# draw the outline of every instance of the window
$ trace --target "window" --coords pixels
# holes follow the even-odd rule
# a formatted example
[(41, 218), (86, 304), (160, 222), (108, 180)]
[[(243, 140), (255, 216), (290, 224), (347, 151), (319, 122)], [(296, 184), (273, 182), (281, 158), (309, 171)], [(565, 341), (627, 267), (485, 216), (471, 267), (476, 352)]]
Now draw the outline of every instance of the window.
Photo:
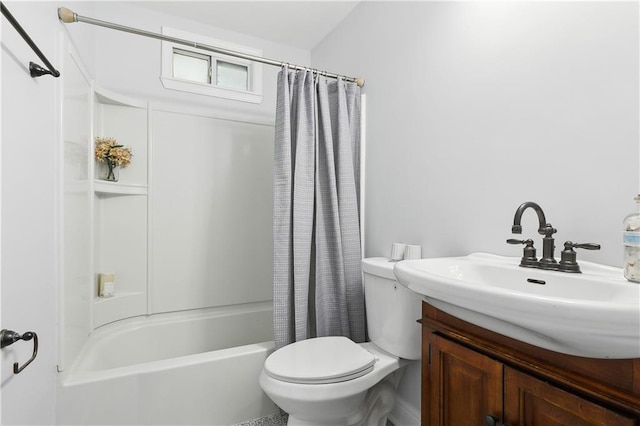
[[(163, 41), (162, 46), (162, 83), (165, 88), (255, 103), (260, 103), (262, 99), (262, 64), (189, 46)], [(164, 27), (162, 31), (165, 35), (238, 52), (261, 56), (262, 52), (257, 50), (231, 44)]]
[(211, 57), (204, 55), (176, 48), (173, 48), (173, 78), (208, 84), (211, 84)]
[(248, 66), (242, 65), (221, 61), (216, 61), (216, 84), (221, 87), (247, 91), (248, 89), (248, 74), (249, 76)]

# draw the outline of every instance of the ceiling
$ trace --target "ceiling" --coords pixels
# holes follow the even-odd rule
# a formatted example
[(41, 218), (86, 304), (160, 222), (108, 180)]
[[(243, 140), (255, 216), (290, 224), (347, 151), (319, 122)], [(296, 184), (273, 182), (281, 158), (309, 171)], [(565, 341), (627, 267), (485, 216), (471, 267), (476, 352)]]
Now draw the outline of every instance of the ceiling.
[(132, 3), (142, 7), (207, 24), (213, 26), (246, 34), (310, 51), (345, 18), (357, 5), (359, 1), (237, 1), (136, 1)]

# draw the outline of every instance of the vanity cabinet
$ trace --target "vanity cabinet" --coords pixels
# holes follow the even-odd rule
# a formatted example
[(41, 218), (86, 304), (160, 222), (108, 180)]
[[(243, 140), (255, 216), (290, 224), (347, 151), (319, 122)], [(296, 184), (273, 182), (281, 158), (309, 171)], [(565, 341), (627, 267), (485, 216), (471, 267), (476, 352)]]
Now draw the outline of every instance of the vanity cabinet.
[(423, 365), (423, 369), (427, 374), (422, 373), (426, 380), (423, 384), (423, 398), (428, 406), (422, 410), (423, 425), (439, 425), (478, 426), (488, 413), (502, 418), (502, 396), (503, 368), (502, 363), (434, 334), (427, 337), (426, 345), (431, 355)]
[(435, 308), (427, 303), (423, 303), (422, 426), (477, 426), (481, 425), (538, 426), (596, 426), (640, 426), (640, 360), (599, 360), (565, 355), (535, 347), (492, 332), (461, 320)]
[(566, 425), (578, 426), (599, 425), (610, 425), (631, 426), (637, 424), (637, 416), (625, 414), (590, 401), (569, 391), (564, 390), (557, 386), (535, 378), (516, 369), (505, 367), (504, 382), (504, 417), (507, 424), (559, 426)]

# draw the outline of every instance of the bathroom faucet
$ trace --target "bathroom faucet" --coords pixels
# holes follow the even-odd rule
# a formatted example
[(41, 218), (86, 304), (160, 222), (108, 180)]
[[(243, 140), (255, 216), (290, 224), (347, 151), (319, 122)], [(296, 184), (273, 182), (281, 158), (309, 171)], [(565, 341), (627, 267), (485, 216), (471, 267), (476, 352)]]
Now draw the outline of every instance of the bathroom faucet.
[[(528, 201), (519, 206), (515, 214), (512, 229), (512, 233), (517, 234), (522, 234), (521, 218), (525, 210), (532, 208), (536, 213), (538, 217), (539, 223), (538, 233), (543, 235), (543, 253), (542, 258), (538, 261), (535, 260), (535, 253), (532, 258), (531, 255), (523, 259), (520, 266), (531, 267), (537, 267), (543, 269), (557, 269), (557, 262), (554, 256), (554, 251), (555, 247), (552, 235), (558, 231), (550, 224), (546, 222), (545, 214), (542, 209), (537, 203)], [(521, 240), (508, 240), (509, 244), (521, 243)], [(527, 245), (527, 248), (532, 249), (532, 245)]]
[(558, 231), (549, 223), (547, 223), (544, 213), (539, 205), (533, 202), (525, 202), (519, 206), (515, 214), (512, 229), (513, 234), (522, 234), (521, 220), (523, 212), (529, 208), (533, 208), (538, 217), (539, 223), (538, 233), (543, 235), (543, 256), (539, 261), (536, 256), (536, 250), (533, 246), (533, 240), (529, 239), (525, 240), (512, 239), (508, 239), (506, 243), (513, 244), (524, 244), (523, 256), (519, 266), (526, 267), (561, 271), (559, 272), (581, 273), (580, 268), (576, 260), (576, 254), (573, 248), (578, 248), (590, 250), (598, 250), (601, 248), (599, 244), (589, 243), (575, 243), (568, 241), (564, 243), (564, 249), (561, 253), (561, 260), (558, 264), (554, 256), (554, 240), (552, 235)]
[(512, 232), (516, 234), (521, 234), (522, 230), (521, 221), (522, 216), (524, 212), (527, 208), (533, 208), (536, 213), (538, 217), (539, 223), (539, 227), (538, 231), (541, 235), (545, 234), (544, 230), (547, 225), (545, 215), (541, 207), (537, 203), (533, 202), (525, 202), (519, 206), (515, 214), (512, 228)]

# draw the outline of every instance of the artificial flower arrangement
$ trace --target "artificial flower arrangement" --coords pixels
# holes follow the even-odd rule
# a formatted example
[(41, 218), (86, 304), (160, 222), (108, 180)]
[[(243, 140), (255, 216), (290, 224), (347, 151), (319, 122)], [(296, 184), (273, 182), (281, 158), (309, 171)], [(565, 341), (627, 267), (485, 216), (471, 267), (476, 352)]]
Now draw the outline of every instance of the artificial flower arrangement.
[(106, 164), (107, 168), (104, 178), (106, 180), (117, 181), (118, 179), (116, 166), (124, 168), (130, 164), (132, 155), (131, 147), (126, 147), (118, 143), (115, 138), (109, 137), (96, 137), (95, 142), (95, 159), (100, 162)]

